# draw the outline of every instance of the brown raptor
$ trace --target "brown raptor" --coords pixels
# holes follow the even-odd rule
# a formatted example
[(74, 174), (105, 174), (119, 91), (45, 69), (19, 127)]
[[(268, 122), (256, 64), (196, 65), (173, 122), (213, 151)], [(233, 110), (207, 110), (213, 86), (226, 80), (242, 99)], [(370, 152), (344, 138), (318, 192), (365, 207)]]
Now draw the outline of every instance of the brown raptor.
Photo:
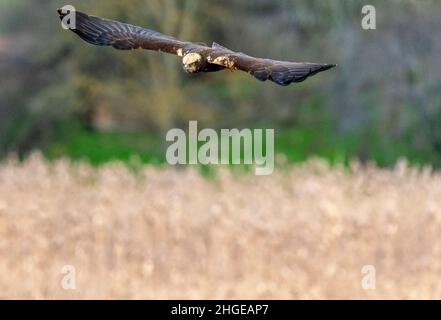
[(71, 30), (84, 40), (92, 44), (102, 46), (110, 46), (122, 50), (129, 50), (141, 48), (149, 50), (159, 51), (177, 55), (182, 57), (184, 70), (188, 73), (210, 72), (219, 71), (225, 69), (245, 71), (261, 81), (271, 80), (279, 85), (286, 86), (292, 83), (301, 82), (320, 72), (328, 70), (336, 66), (335, 64), (302, 63), (288, 62), (252, 57), (242, 53), (233, 51), (214, 42), (211, 47), (191, 42), (181, 41), (173, 37), (151, 30), (121, 22), (90, 16), (82, 12), (57, 9), (62, 21), (66, 15), (75, 14), (75, 26)]

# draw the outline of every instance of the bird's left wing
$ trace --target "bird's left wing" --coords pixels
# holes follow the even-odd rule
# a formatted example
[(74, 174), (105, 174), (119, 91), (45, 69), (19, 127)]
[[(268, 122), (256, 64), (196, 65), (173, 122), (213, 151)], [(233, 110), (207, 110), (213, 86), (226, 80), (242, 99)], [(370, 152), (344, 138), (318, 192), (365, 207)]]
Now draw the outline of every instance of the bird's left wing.
[(208, 59), (210, 63), (219, 65), (232, 70), (240, 70), (248, 73), (252, 75), (257, 79), (261, 81), (270, 80), (282, 86), (286, 86), (292, 83), (301, 82), (316, 74), (331, 69), (337, 65), (331, 64), (309, 63), (301, 63), (281, 61), (253, 57), (239, 52), (235, 52), (224, 47), (214, 42), (212, 49), (214, 50), (210, 55)]

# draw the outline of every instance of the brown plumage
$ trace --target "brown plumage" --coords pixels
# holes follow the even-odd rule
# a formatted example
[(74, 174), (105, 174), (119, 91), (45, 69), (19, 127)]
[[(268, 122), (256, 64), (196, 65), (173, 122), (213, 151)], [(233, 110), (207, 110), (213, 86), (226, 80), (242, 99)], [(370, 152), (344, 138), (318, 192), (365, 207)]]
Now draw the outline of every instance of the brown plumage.
[[(96, 17), (79, 12), (75, 12), (76, 16), (76, 23), (74, 32), (84, 40), (92, 44), (102, 46), (110, 46), (122, 50), (129, 50), (141, 48), (151, 50), (164, 52), (182, 57), (184, 69), (187, 73), (194, 73), (219, 71), (224, 69), (239, 70), (249, 73), (259, 80), (263, 81), (270, 80), (282, 86), (286, 86), (292, 83), (301, 82), (318, 73), (335, 67), (335, 65), (329, 64), (284, 62), (269, 59), (255, 58), (242, 53), (232, 51), (215, 43), (211, 47), (190, 42), (185, 42), (158, 32), (128, 24)], [(59, 9), (60, 20), (70, 13)]]

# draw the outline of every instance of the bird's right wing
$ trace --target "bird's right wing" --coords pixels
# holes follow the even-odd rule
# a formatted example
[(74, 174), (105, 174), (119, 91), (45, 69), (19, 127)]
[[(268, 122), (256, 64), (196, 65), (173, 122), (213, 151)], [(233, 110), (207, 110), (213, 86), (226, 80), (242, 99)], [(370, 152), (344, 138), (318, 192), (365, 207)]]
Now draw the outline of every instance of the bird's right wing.
[[(129, 50), (141, 48), (149, 50), (158, 51), (179, 55), (181, 50), (185, 47), (188, 47), (189, 43), (180, 41), (173, 37), (151, 30), (121, 22), (110, 20), (88, 15), (84, 13), (76, 11), (75, 28), (71, 30), (84, 40), (89, 43), (100, 46), (111, 46), (117, 49), (124, 50)], [(60, 9), (58, 11), (61, 20), (71, 12)]]

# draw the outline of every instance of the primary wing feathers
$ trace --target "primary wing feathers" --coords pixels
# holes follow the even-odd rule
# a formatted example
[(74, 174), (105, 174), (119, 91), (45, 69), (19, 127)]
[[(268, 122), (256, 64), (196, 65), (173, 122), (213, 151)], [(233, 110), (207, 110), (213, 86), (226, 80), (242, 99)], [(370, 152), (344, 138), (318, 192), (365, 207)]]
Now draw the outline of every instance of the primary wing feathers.
[[(202, 60), (199, 67), (199, 72), (217, 71), (225, 69), (245, 71), (261, 81), (269, 80), (283, 86), (297, 82), (301, 82), (318, 73), (335, 67), (335, 65), (325, 64), (288, 62), (257, 58), (230, 50), (216, 43), (209, 47), (204, 45), (181, 41), (173, 37), (151, 30), (121, 22), (95, 17), (76, 11), (76, 28), (72, 30), (84, 40), (92, 44), (102, 46), (110, 46), (122, 50), (128, 50), (140, 48), (184, 56), (188, 54), (198, 54)], [(61, 20), (69, 13), (58, 10)]]
[[(75, 29), (71, 30), (84, 40), (89, 43), (100, 46), (111, 46), (117, 49), (124, 50), (129, 50), (141, 48), (150, 50), (161, 51), (173, 54), (177, 54), (178, 50), (187, 44), (169, 36), (167, 36), (158, 32), (121, 22), (91, 16), (77, 11), (76, 14)], [(60, 17), (63, 18), (67, 13), (60, 12)]]
[(248, 72), (253, 75), (257, 79), (263, 81), (270, 80), (282, 86), (286, 86), (292, 83), (301, 82), (316, 74), (333, 68), (335, 65), (309, 63), (295, 63), (265, 59), (245, 58), (247, 59), (238, 58), (236, 64), (238, 69)]

